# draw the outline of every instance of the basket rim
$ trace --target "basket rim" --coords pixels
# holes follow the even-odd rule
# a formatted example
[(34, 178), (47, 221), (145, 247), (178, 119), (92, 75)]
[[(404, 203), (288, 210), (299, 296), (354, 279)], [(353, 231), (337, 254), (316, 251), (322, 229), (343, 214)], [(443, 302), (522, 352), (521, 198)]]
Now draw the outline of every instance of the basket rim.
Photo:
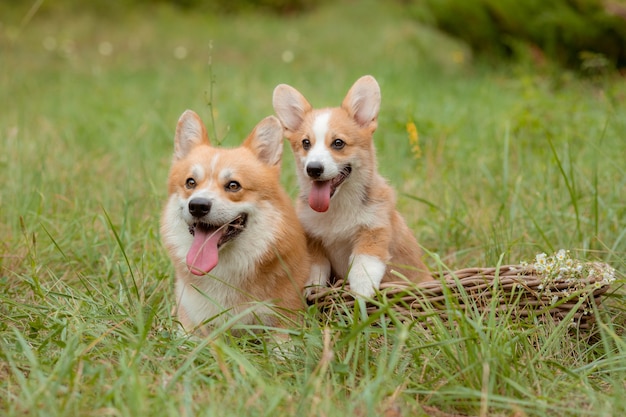
[[(433, 273), (434, 280), (416, 283), (407, 280), (387, 281), (380, 283), (379, 292), (389, 294), (403, 292), (416, 292), (426, 296), (437, 294), (443, 292), (444, 288), (452, 289), (461, 287), (465, 289), (480, 290), (490, 288), (497, 285), (505, 289), (520, 286), (530, 291), (536, 290), (544, 284), (543, 277), (533, 265), (521, 264), (511, 264), (492, 267), (472, 267), (455, 270), (443, 270)], [(566, 289), (577, 283), (589, 287), (593, 287), (594, 296), (600, 295), (608, 291), (611, 283), (605, 280), (598, 274), (593, 274), (583, 278), (555, 278), (546, 285), (549, 289), (560, 290)], [(318, 300), (339, 293), (352, 294), (349, 283), (343, 279), (338, 279), (328, 286), (317, 285), (309, 287), (308, 301), (314, 303)], [(596, 269), (611, 268), (608, 264), (601, 262), (586, 262), (587, 267)]]

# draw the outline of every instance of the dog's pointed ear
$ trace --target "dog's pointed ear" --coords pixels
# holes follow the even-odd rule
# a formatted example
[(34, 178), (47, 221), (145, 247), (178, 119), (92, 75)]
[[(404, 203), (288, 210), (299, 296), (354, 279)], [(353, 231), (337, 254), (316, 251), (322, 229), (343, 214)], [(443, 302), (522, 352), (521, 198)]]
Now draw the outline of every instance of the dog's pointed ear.
[(377, 117), (380, 109), (381, 95), (380, 88), (374, 77), (367, 75), (358, 79), (350, 89), (343, 101), (342, 106), (349, 114), (361, 127), (369, 128), (373, 131), (377, 128)]
[(306, 114), (312, 110), (311, 106), (304, 96), (294, 88), (285, 84), (280, 84), (274, 89), (273, 96), (273, 106), (276, 114), (287, 131), (293, 132), (298, 130), (302, 123)]
[(268, 116), (259, 122), (245, 141), (243, 145), (247, 147), (254, 153), (257, 158), (266, 164), (272, 166), (279, 166), (281, 161), (283, 149), (283, 128), (279, 119), (273, 116)]
[(210, 144), (206, 129), (199, 116), (194, 112), (190, 110), (186, 110), (181, 116), (178, 121), (175, 136), (175, 148), (174, 155), (175, 159), (180, 159), (185, 157), (191, 150), (195, 146), (203, 143)]

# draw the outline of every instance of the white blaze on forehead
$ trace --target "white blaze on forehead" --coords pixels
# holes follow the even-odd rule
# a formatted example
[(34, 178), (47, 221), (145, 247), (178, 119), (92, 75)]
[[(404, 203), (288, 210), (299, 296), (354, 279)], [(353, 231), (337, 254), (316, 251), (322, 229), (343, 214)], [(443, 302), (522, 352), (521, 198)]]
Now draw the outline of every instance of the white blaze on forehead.
[(213, 172), (216, 170), (216, 166), (218, 162), (219, 158), (219, 154), (215, 154), (212, 159), (210, 164), (211, 168), (212, 173)]
[(333, 162), (332, 158), (326, 146), (325, 141), (326, 135), (328, 134), (329, 128), (330, 112), (326, 111), (317, 115), (314, 120), (312, 128), (315, 141), (314, 145), (308, 153), (306, 159), (308, 163), (313, 161), (322, 163), (325, 167)]
[(319, 143), (322, 144), (324, 143), (326, 135), (329, 129), (330, 112), (327, 111), (317, 115), (313, 123), (313, 132), (315, 137), (316, 145)]

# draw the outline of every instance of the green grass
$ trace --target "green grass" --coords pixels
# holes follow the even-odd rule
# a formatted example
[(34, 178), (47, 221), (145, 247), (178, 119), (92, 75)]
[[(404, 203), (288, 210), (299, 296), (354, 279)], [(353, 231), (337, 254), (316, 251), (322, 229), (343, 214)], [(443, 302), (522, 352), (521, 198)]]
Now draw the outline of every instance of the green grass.
[[(626, 347), (623, 285), (626, 266), (626, 167), (626, 87), (618, 76), (592, 81), (549, 67), (536, 69), (523, 64), (492, 69), (473, 61), (465, 47), (405, 18), (399, 6), (369, 2), (363, 8), (340, 2), (301, 16), (250, 15), (215, 17), (160, 8), (101, 18), (83, 13), (41, 12), (26, 20), (26, 10), (2, 13), (0, 28), (0, 255), (0, 414), (11, 416), (264, 415), (419, 415), (616, 416), (626, 414)], [(427, 327), (374, 316), (364, 321), (357, 311), (323, 318), (312, 307), (279, 354), (270, 335), (260, 342), (217, 329), (209, 340), (194, 340), (181, 335), (172, 316), (172, 268), (159, 240), (158, 226), (177, 117), (188, 107), (202, 115), (215, 142), (236, 146), (260, 119), (272, 113), (271, 94), (277, 83), (289, 83), (302, 91), (315, 106), (338, 105), (354, 80), (367, 72), (378, 78), (384, 98), (376, 140), (380, 169), (398, 191), (398, 206), (424, 247), (434, 254), (429, 265), (454, 269), (530, 260), (538, 253), (567, 248), (579, 259), (606, 261), (617, 269), (616, 292), (601, 315), (594, 337), (569, 331), (566, 324), (533, 325), (471, 311), (452, 323), (435, 318)], [(293, 197), (297, 193), (291, 153), (286, 151), (282, 181)], [(405, 127), (412, 120), (418, 128), (421, 157), (414, 157)]]

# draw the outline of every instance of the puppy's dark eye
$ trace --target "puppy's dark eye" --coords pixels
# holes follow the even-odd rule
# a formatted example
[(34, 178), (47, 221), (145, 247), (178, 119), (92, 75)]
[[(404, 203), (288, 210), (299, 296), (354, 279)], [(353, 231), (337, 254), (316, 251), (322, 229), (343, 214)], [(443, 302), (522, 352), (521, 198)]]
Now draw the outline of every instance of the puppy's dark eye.
[(195, 188), (197, 184), (194, 178), (188, 178), (185, 183), (185, 187), (188, 189), (193, 189)]
[(332, 147), (337, 150), (343, 149), (345, 147), (345, 143), (343, 140), (339, 139), (334, 139), (332, 143)]
[(241, 186), (239, 182), (235, 181), (231, 181), (226, 184), (225, 189), (226, 191), (233, 192), (239, 191), (241, 188)]
[(304, 150), (309, 150), (311, 146), (311, 143), (309, 139), (303, 139), (302, 142), (302, 146)]

